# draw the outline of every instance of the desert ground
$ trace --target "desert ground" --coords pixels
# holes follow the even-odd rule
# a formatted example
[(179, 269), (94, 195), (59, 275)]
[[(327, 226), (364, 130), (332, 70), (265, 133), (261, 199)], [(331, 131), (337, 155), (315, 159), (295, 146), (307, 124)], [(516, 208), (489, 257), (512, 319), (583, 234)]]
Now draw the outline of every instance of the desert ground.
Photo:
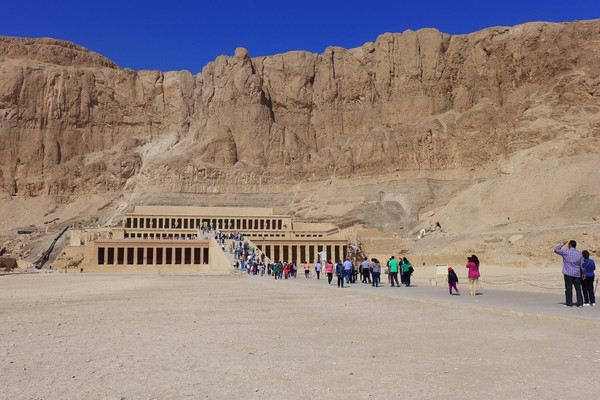
[[(238, 399), (447, 398), (526, 399), (598, 398), (600, 391), (597, 385), (600, 351), (597, 340), (600, 324), (597, 320), (500, 312), (472, 305), (425, 301), (405, 298), (388, 289), (360, 290), (358, 284), (342, 290), (315, 280), (282, 280), (237, 274), (213, 276), (191, 273), (67, 273), (0, 275), (0, 323), (2, 372), (0, 379), (0, 399), (176, 399), (187, 398)], [(474, 298), (462, 295), (461, 301)]]

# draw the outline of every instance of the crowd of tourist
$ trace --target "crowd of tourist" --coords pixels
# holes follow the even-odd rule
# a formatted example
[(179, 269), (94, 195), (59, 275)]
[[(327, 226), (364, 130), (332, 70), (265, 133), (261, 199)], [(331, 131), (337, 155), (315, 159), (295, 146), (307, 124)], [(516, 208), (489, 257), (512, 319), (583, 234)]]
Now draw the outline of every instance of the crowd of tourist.
[[(357, 283), (359, 279), (361, 283), (377, 287), (381, 286), (381, 273), (385, 273), (390, 287), (411, 286), (411, 279), (414, 269), (407, 257), (399, 257), (391, 256), (384, 267), (377, 258), (365, 258), (359, 262), (337, 260), (335, 264), (330, 260), (319, 260), (312, 265), (306, 261), (301, 262), (305, 278), (310, 278), (313, 270), (319, 280), (324, 269), (328, 284), (332, 285), (334, 273), (337, 279), (337, 286), (341, 288), (345, 285)], [(595, 288), (593, 284), (595, 279), (595, 264), (587, 250), (580, 252), (576, 249), (576, 242), (572, 240), (561, 243), (555, 248), (555, 252), (563, 257), (563, 272), (565, 284), (565, 307), (573, 307), (573, 287), (575, 290), (577, 307), (586, 306), (595, 306)], [(248, 274), (273, 277), (275, 279), (283, 279), (298, 278), (298, 264), (291, 262), (284, 262), (280, 261), (272, 262), (266, 258), (265, 254), (250, 246), (249, 242), (245, 240), (243, 235), (236, 233), (231, 233), (226, 235), (215, 232), (215, 238), (222, 244), (225, 251), (225, 239), (232, 239), (230, 251), (235, 257), (234, 267), (245, 270)], [(468, 271), (469, 289), (470, 295), (474, 296), (478, 294), (478, 286), (480, 261), (476, 255), (472, 255), (467, 258), (466, 267)], [(453, 268), (448, 267), (448, 281), (449, 295), (460, 295), (457, 286), (459, 279)], [(566, 250), (562, 248), (568, 246)]]
[[(233, 239), (228, 251), (234, 255), (234, 267), (252, 275), (268, 276), (277, 279), (284, 279), (297, 278), (299, 266), (294, 262), (279, 261), (273, 262), (265, 258), (265, 254), (250, 246), (249, 242), (244, 240), (243, 235), (235, 234), (225, 237), (215, 232), (215, 239), (224, 246), (226, 239)], [(370, 260), (366, 257), (359, 263), (352, 262), (348, 258), (344, 261), (338, 260), (335, 265), (329, 260), (316, 261), (313, 267), (308, 261), (302, 261), (302, 267), (306, 279), (310, 278), (313, 270), (316, 277), (319, 281), (323, 268), (327, 277), (328, 284), (332, 284), (334, 272), (337, 278), (338, 287), (344, 287), (344, 282), (346, 285), (357, 283), (358, 279), (365, 284), (370, 284), (374, 287), (380, 287), (382, 267), (378, 259), (374, 258)], [(388, 280), (394, 286), (400, 287), (401, 282), (407, 287), (411, 286), (411, 276), (414, 270), (407, 258), (403, 256), (398, 262), (393, 255), (386, 264)], [(399, 284), (398, 277), (399, 267), (401, 271)]]

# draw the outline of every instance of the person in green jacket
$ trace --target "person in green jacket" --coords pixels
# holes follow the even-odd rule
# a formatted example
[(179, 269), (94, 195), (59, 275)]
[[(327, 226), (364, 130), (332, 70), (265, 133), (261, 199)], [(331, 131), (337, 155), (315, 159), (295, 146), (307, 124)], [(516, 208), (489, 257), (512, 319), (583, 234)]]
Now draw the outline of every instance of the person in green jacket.
[(406, 257), (403, 257), (401, 267), (405, 285), (409, 288), (411, 280), (411, 275), (413, 271), (413, 268), (411, 264), (407, 259)]
[(397, 287), (400, 287), (400, 283), (398, 281), (398, 268), (399, 264), (397, 260), (396, 260), (394, 256), (392, 256), (389, 262), (390, 273), (391, 279), (390, 277), (391, 287), (394, 287), (394, 280), (396, 283)]

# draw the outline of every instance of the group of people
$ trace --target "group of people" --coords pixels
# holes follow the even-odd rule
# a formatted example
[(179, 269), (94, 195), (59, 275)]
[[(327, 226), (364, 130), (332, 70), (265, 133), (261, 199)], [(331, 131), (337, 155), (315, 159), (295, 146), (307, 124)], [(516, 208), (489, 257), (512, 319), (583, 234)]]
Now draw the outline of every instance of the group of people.
[[(477, 293), (478, 281), (480, 277), (479, 266), (480, 263), (478, 258), (476, 255), (472, 255), (469, 257), (467, 257), (467, 262), (466, 267), (469, 271), (468, 272), (470, 295), (474, 296), (478, 294)], [(449, 294), (452, 295), (454, 290), (456, 295), (460, 295), (460, 292), (458, 291), (457, 284), (459, 280), (457, 275), (453, 268), (449, 267), (448, 270), (448, 276)]]
[[(595, 262), (590, 257), (589, 251), (580, 252), (576, 249), (577, 243), (573, 239), (558, 244), (554, 251), (563, 257), (563, 272), (565, 287), (565, 307), (595, 306), (594, 282), (595, 278)], [(252, 248), (242, 235), (238, 234), (221, 235), (217, 234), (216, 239), (223, 243), (225, 238), (234, 240), (230, 249), (236, 259), (233, 266), (246, 270), (248, 274), (272, 276), (276, 279), (297, 278), (298, 264), (290, 262), (266, 262), (264, 253)], [(356, 283), (360, 275), (361, 283), (379, 287), (383, 268), (378, 259), (365, 257), (360, 264), (351, 262), (348, 258), (343, 262), (338, 259), (335, 265), (329, 260), (325, 262), (317, 261), (313, 267), (318, 280), (323, 269), (327, 277), (328, 284), (332, 284), (334, 273), (337, 278), (337, 287), (344, 287), (344, 284)], [(406, 257), (399, 257), (391, 256), (386, 265), (389, 285), (393, 287), (400, 287), (402, 283), (407, 287), (411, 286), (411, 276), (414, 271), (413, 267)], [(470, 295), (474, 296), (478, 294), (478, 283), (480, 276), (480, 263), (477, 255), (471, 255), (467, 260), (467, 264)], [(449, 267), (448, 272), (449, 295), (460, 295), (457, 285), (459, 279), (453, 268)], [(311, 273), (311, 265), (307, 262), (303, 262), (305, 278), (309, 278)], [(573, 304), (573, 288), (575, 289), (577, 303)]]
[[(329, 260), (323, 263), (316, 261), (314, 268), (316, 278), (320, 279), (323, 268), (327, 277), (328, 284), (332, 284), (334, 273), (337, 279), (337, 286), (343, 288), (345, 284), (356, 283), (359, 275), (363, 284), (370, 284), (374, 287), (380, 287), (382, 267), (378, 259), (374, 258), (370, 260), (366, 257), (361, 263), (356, 265), (348, 259), (343, 262), (339, 259), (335, 265)], [(282, 279), (297, 278), (298, 267), (296, 263), (281, 262), (265, 263), (264, 254), (259, 255), (249, 246), (248, 242), (235, 244), (234, 253), (237, 259), (233, 266), (246, 270), (248, 274), (264, 276), (265, 272), (276, 279)], [(393, 287), (400, 287), (402, 283), (407, 287), (411, 286), (411, 276), (414, 271), (413, 267), (406, 257), (401, 257), (397, 260), (395, 256), (391, 256), (386, 265), (389, 284)], [(477, 255), (471, 255), (467, 260), (468, 277), (469, 281), (470, 295), (476, 296), (480, 276), (479, 267), (480, 263)], [(448, 267), (448, 276), (449, 294), (460, 295), (457, 285), (459, 279), (452, 267)], [(311, 265), (305, 261), (303, 267), (305, 274), (305, 278), (310, 278)]]
[(595, 262), (591, 259), (588, 251), (579, 252), (576, 248), (577, 244), (575, 240), (570, 240), (558, 244), (554, 251), (563, 257), (563, 272), (565, 287), (565, 307), (573, 307), (573, 288), (575, 288), (576, 296), (575, 307), (590, 306), (595, 306), (595, 289), (593, 284), (595, 279)]
[[(366, 257), (360, 264), (355, 264), (347, 258), (344, 262), (338, 259), (335, 265), (329, 260), (325, 262), (317, 261), (314, 266), (316, 278), (320, 279), (323, 269), (327, 277), (328, 284), (332, 284), (334, 273), (337, 278), (338, 287), (342, 287), (346, 284), (356, 283), (360, 277), (361, 282), (376, 287), (380, 287), (382, 267), (378, 259), (374, 258), (370, 260)], [(234, 267), (246, 270), (248, 274), (261, 275), (267, 274), (277, 279), (297, 278), (299, 266), (295, 263), (278, 261), (274, 263), (265, 262), (264, 254), (257, 255), (248, 244), (239, 242), (232, 249), (236, 259)], [(411, 276), (414, 271), (413, 267), (406, 257), (402, 257), (397, 261), (393, 255), (387, 264), (388, 281), (392, 287), (403, 284), (407, 287), (411, 285)], [(311, 272), (311, 264), (303, 261), (303, 266), (305, 278), (310, 278)], [(400, 270), (400, 281), (397, 279)]]
[[(366, 257), (361, 263), (356, 265), (348, 259), (343, 262), (339, 259), (335, 265), (329, 260), (323, 263), (316, 261), (314, 268), (316, 278), (320, 279), (321, 273), (324, 269), (328, 283), (332, 285), (334, 274), (337, 279), (337, 286), (341, 288), (351, 283), (356, 283), (359, 276), (362, 284), (370, 284), (374, 287), (379, 287), (381, 283), (382, 266), (378, 259), (374, 258), (370, 260)], [(277, 279), (297, 278), (298, 267), (296, 263), (281, 262), (271, 263), (265, 263), (261, 257), (252, 252), (248, 253), (249, 248), (247, 244), (237, 244), (235, 249), (240, 248), (245, 250), (235, 252), (238, 259), (236, 266), (244, 269), (244, 264), (248, 274), (261, 275), (267, 274)], [(386, 265), (387, 269), (388, 281), (391, 287), (400, 287), (402, 283), (407, 287), (411, 286), (411, 276), (414, 271), (413, 267), (406, 257), (400, 257), (398, 260), (392, 255)], [(470, 295), (476, 295), (479, 277), (479, 259), (475, 254), (468, 258), (467, 267), (470, 286)], [(448, 268), (448, 282), (450, 296), (454, 290), (456, 294), (461, 295), (457, 288), (458, 278), (453, 268)], [(305, 273), (305, 278), (310, 278), (311, 266), (308, 262), (304, 262), (303, 268)], [(239, 261), (243, 254), (249, 255), (247, 262)]]

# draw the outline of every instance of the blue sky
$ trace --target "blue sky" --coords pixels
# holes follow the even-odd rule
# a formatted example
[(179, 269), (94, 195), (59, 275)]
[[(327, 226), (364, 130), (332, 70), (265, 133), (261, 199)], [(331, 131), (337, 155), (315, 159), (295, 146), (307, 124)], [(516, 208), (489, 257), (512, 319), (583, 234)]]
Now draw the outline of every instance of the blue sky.
[(600, 18), (600, 0), (579, 0), (515, 1), (511, 0), (449, 1), (416, 0), (378, 1), (351, 1), (335, 2), (306, 0), (302, 1), (265, 1), (257, 0), (235, 1), (98, 1), (94, 0), (32, 1), (11, 0), (5, 2), (0, 10), (0, 36), (51, 37), (71, 41), (104, 55), (123, 67), (135, 69), (188, 70), (195, 74), (201, 71), (203, 66), (222, 54), (233, 55), (236, 47), (246, 47), (253, 57), (277, 54), (293, 50), (304, 50), (321, 53), (327, 46), (357, 47), (368, 41), (375, 41), (379, 34), (432, 27), (449, 34), (469, 33), (492, 26), (511, 26), (532, 21), (545, 21), (558, 22)]

